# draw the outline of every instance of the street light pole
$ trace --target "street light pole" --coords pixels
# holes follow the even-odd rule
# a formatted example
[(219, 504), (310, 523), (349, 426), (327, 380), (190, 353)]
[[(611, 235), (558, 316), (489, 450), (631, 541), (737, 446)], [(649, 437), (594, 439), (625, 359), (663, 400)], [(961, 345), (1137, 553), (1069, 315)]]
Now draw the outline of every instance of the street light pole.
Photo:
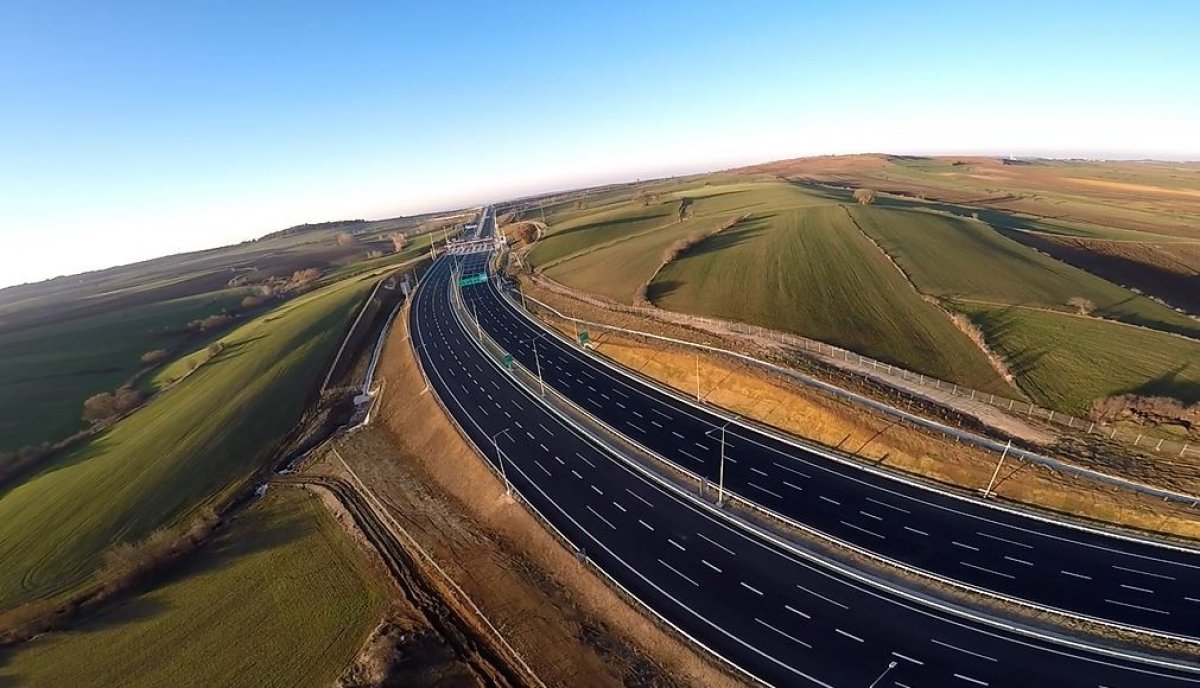
[[(717, 502), (718, 506), (722, 506), (724, 501), (724, 488), (723, 486), (724, 480), (726, 437), (726, 430), (729, 424), (734, 421), (730, 420), (720, 427), (720, 443), (719, 464), (718, 487), (718, 495)], [(717, 429), (713, 428), (703, 434), (711, 437), (711, 433)]]
[(696, 394), (697, 402), (700, 403), (701, 401), (701, 388), (700, 383), (699, 360), (699, 355), (696, 351), (695, 356), (696, 387)]
[(545, 387), (540, 367), (540, 360), (537, 349), (537, 336), (532, 340), (533, 344), (533, 349), (535, 357), (535, 365), (539, 382), (541, 394), (544, 398), (545, 394)]
[(990, 496), (994, 485), (1002, 466), (1004, 460), (1011, 447), (1011, 439), (1006, 444), (1006, 445), (991, 477), (988, 484), (983, 493), (983, 498), (986, 499)]
[(511, 495), (512, 491), (512, 486), (508, 479), (504, 463), (504, 454), (499, 450), (498, 443), (498, 436), (509, 432), (510, 428), (506, 428), (492, 435), (494, 449), (497, 455), (497, 459), (502, 477), (506, 487), (506, 493)]
[(867, 688), (873, 688), (893, 669), (899, 664), (895, 661), (891, 661), (884, 670)]
[(474, 301), (472, 303), (472, 310), (475, 321), (477, 326), (478, 334), (478, 338), (481, 344), (483, 340), (482, 333), (481, 324), (478, 316), (476, 307)]

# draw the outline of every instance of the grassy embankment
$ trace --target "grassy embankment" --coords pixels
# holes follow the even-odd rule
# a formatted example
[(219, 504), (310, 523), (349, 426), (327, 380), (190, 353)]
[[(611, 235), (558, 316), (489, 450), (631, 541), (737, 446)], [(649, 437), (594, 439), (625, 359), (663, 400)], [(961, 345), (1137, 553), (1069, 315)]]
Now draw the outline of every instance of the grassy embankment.
[(246, 511), (235, 523), (153, 590), (119, 603), (72, 631), (48, 634), (18, 648), (0, 651), (0, 684), (39, 687), (82, 685), (107, 687), (212, 686), (329, 686), (347, 665), (382, 612), (385, 596), (373, 572), (314, 494), (285, 488), (272, 491)]
[(221, 340), (226, 346), (220, 354), (144, 407), (88, 442), (49, 463), (36, 474), (0, 494), (0, 610), (32, 600), (63, 595), (86, 584), (98, 566), (103, 551), (114, 544), (139, 540), (160, 526), (183, 521), (201, 505), (222, 499), (262, 466), (279, 440), (294, 427), (354, 314), (374, 280), (355, 278), (303, 295), (229, 332)]

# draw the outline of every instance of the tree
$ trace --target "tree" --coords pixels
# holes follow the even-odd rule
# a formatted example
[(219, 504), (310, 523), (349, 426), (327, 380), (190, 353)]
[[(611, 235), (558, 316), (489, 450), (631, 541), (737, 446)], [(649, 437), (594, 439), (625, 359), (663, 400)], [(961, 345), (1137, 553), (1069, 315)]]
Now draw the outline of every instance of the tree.
[(868, 188), (860, 188), (855, 190), (853, 196), (858, 203), (862, 205), (870, 205), (875, 201), (877, 193), (873, 190)]
[(113, 417), (117, 414), (116, 407), (116, 400), (114, 395), (108, 392), (102, 392), (89, 397), (84, 403), (82, 416), (83, 420), (92, 423), (98, 423)]
[(147, 352), (141, 356), (141, 363), (148, 365), (155, 365), (165, 360), (170, 354), (164, 349), (158, 349)]
[(357, 242), (354, 236), (347, 232), (341, 232), (336, 235), (336, 243), (340, 246), (349, 246), (353, 245)]
[(513, 229), (513, 237), (526, 244), (532, 243), (537, 237), (537, 228), (532, 222), (523, 222)]
[(303, 270), (294, 271), (291, 280), (293, 286), (301, 286), (316, 280), (320, 275), (320, 269), (310, 267)]
[(681, 223), (685, 219), (692, 217), (694, 212), (693, 201), (690, 197), (683, 197), (680, 201), (680, 205), (678, 211), (678, 219)]
[(240, 306), (244, 310), (250, 310), (263, 304), (265, 299), (263, 297), (255, 296), (247, 296), (242, 299)]
[(1095, 306), (1092, 301), (1084, 297), (1078, 296), (1070, 298), (1067, 302), (1068, 305), (1075, 308), (1080, 315), (1088, 315), (1093, 312)]
[(401, 233), (397, 233), (390, 236), (393, 246), (394, 253), (399, 253), (403, 251), (408, 243), (407, 236)]

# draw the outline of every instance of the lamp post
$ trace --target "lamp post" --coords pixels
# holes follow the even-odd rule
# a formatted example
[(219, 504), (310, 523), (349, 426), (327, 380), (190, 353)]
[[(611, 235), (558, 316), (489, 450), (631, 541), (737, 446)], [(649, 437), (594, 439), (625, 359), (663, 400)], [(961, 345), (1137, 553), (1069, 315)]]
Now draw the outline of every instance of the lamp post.
[(1006, 445), (998, 461), (994, 471), (990, 479), (988, 484), (983, 493), (983, 498), (986, 499), (990, 496), (994, 485), (1002, 466), (1003, 462), (1011, 448), (1011, 439), (1006, 444)]
[(502, 477), (505, 484), (507, 494), (511, 495), (512, 491), (512, 487), (509, 481), (504, 464), (504, 456), (498, 446), (498, 435), (507, 434), (511, 428), (506, 428), (492, 435), (492, 439)]
[[(723, 507), (724, 497), (724, 490), (723, 486), (725, 461), (726, 431), (727, 426), (734, 421), (729, 420), (719, 428), (720, 431), (720, 449), (717, 505)], [(711, 433), (716, 431), (718, 428), (713, 428), (703, 434), (707, 436), (712, 437)]]
[(537, 341), (538, 337), (535, 337), (532, 341), (535, 360), (535, 366), (539, 382), (541, 394), (544, 398), (545, 394), (545, 387), (540, 367), (540, 358), (537, 349)]
[(867, 688), (873, 688), (893, 669), (899, 664), (895, 661), (890, 661), (886, 668), (884, 670)]

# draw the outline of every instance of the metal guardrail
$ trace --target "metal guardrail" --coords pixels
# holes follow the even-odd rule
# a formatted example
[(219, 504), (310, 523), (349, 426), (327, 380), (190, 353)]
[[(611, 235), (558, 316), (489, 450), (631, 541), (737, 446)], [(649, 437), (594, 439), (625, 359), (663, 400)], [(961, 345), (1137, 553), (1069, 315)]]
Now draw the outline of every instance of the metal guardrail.
[[(847, 390), (788, 368), (741, 353), (714, 346), (618, 326), (572, 317), (533, 297), (525, 295), (524, 299), (545, 309), (561, 319), (579, 324), (672, 343), (729, 356), (782, 375), (808, 386), (851, 402), (886, 414), (898, 420), (943, 434), (948, 437), (999, 453), (1007, 451), (1008, 456), (1021, 459), (1063, 472), (1178, 504), (1196, 508), (1200, 496), (1159, 487), (1076, 465), (1015, 446), (1009, 447), (1004, 443), (967, 431), (954, 428)], [(517, 300), (505, 293), (511, 305), (527, 312)]]
[[(1191, 454), (1200, 455), (1200, 443), (1156, 437), (1147, 438), (1144, 432), (1106, 426), (1061, 412), (1041, 407), (1029, 402), (981, 391), (895, 366), (818, 340), (742, 322), (693, 315), (671, 311), (671, 318), (663, 318), (659, 309), (635, 306), (587, 298), (561, 286), (565, 296), (579, 298), (592, 305), (606, 310), (633, 314), (677, 325), (681, 324), (702, 325), (714, 331), (724, 331), (756, 337), (858, 366), (860, 372), (891, 375), (913, 385), (988, 404), (1016, 415), (1039, 419), (1138, 447), (1181, 457)], [(539, 275), (537, 281), (553, 282)]]

